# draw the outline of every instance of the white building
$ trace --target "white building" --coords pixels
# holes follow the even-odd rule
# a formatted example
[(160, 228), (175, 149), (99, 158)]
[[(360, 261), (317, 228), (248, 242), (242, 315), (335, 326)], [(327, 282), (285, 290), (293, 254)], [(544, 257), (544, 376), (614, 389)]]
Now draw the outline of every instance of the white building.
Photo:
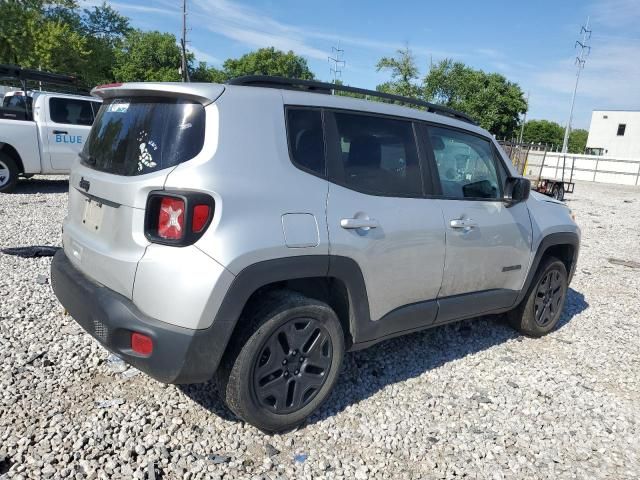
[(611, 157), (623, 158), (640, 159), (640, 111), (604, 110), (593, 110), (587, 142), (586, 153)]

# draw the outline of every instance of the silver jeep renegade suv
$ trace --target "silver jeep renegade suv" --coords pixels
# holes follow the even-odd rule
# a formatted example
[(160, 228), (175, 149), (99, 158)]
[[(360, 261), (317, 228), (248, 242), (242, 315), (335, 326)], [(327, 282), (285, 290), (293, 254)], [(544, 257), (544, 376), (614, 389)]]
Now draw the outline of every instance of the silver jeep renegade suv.
[[(480, 315), (504, 313), (519, 332), (536, 337), (550, 332), (558, 323), (578, 256), (580, 231), (566, 205), (529, 191), (529, 181), (519, 177), (496, 141), (464, 114), (420, 101), (352, 88), (272, 77), (243, 77), (224, 84), (129, 83), (98, 86), (92, 93), (104, 100), (82, 153), (70, 176), (69, 211), (63, 225), (63, 249), (52, 260), (52, 285), (59, 300), (80, 325), (110, 351), (163, 383), (217, 382), (219, 395), (236, 415), (265, 431), (283, 431), (299, 424), (327, 398), (338, 377), (345, 351), (360, 349), (392, 337)], [(394, 103), (373, 102), (338, 94), (335, 87), (355, 94), (383, 96)]]

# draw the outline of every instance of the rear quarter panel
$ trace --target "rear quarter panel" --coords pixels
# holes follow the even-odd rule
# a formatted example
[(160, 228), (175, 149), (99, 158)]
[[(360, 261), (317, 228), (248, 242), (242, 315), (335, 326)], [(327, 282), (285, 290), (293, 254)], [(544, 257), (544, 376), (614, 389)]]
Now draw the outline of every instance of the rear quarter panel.
[(35, 121), (12, 120), (2, 119), (0, 122), (0, 148), (6, 144), (11, 146), (18, 152), (24, 168), (24, 173), (41, 173), (41, 166), (40, 153), (37, 129), (37, 125)]
[[(270, 259), (303, 255), (329, 254), (326, 218), (327, 181), (302, 171), (294, 166), (289, 158), (282, 92), (274, 89), (228, 87), (223, 95), (207, 108), (207, 133), (213, 127), (217, 131), (207, 138), (205, 145), (208, 155), (201, 155), (196, 159), (181, 164), (170, 173), (165, 184), (166, 189), (192, 189), (209, 192), (215, 199), (214, 220), (205, 234), (195, 245), (235, 275), (251, 264)], [(317, 239), (306, 246), (292, 248), (286, 245), (282, 219), (284, 214), (310, 214), (317, 221), (317, 231), (313, 232)]]

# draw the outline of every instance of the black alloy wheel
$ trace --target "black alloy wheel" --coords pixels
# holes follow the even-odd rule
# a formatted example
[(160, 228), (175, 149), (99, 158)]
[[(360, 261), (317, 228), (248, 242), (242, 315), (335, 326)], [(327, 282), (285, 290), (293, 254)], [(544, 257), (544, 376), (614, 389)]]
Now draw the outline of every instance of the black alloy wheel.
[(325, 383), (331, 364), (333, 349), (331, 338), (325, 326), (314, 318), (296, 318), (290, 320), (274, 332), (264, 343), (253, 370), (253, 386), (258, 403), (277, 414), (285, 414), (300, 410), (312, 400)]
[(537, 325), (543, 328), (547, 327), (555, 318), (563, 306), (564, 292), (560, 270), (550, 270), (545, 273), (538, 284), (534, 306), (534, 317)]

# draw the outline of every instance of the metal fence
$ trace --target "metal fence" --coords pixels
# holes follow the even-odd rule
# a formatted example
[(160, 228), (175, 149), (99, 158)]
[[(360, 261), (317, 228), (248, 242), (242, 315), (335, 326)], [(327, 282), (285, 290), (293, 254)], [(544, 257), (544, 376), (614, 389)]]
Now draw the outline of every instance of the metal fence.
[(573, 168), (573, 179), (596, 182), (632, 185), (640, 185), (640, 159), (627, 159), (593, 155), (567, 154), (533, 149), (532, 145), (507, 142), (501, 142), (503, 147), (520, 173), (531, 178), (542, 178), (563, 179), (563, 166), (566, 175)]

